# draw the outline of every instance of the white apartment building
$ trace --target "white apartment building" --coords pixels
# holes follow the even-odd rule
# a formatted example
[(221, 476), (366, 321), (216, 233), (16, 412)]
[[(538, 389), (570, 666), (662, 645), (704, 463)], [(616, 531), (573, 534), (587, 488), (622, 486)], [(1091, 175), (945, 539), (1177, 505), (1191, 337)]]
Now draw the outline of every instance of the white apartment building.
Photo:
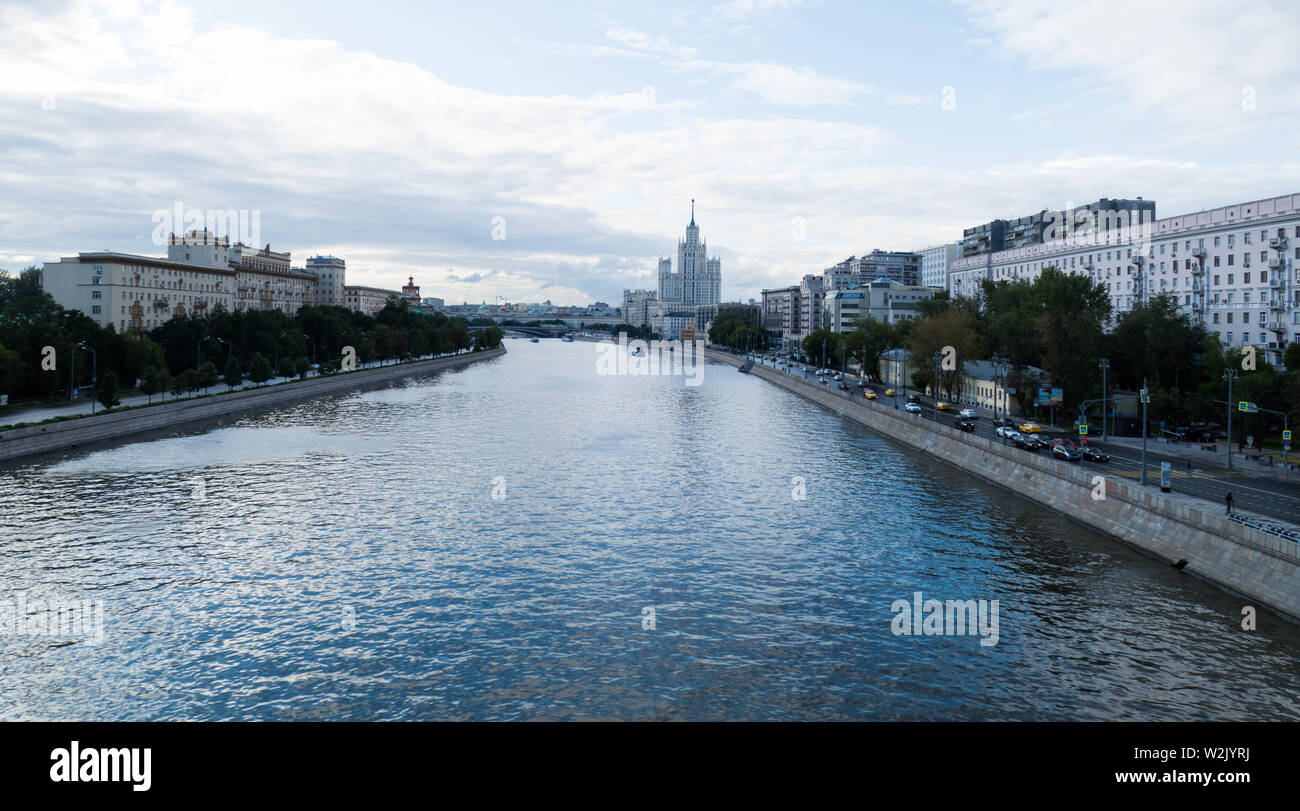
[(959, 248), (957, 243), (929, 247), (920, 252), (920, 285), (948, 290), (948, 282), (949, 270), (959, 255)]
[(319, 255), (306, 260), (306, 271), (315, 275), (318, 280), (318, 304), (328, 306), (344, 306), (344, 296), (346, 265), (343, 259), (327, 255)]
[(622, 314), (624, 322), (637, 327), (648, 325), (656, 311), (657, 299), (655, 291), (646, 289), (636, 290), (624, 289), (623, 294)]
[(1300, 194), (1292, 194), (1155, 220), (1140, 227), (1096, 231), (1010, 250), (957, 259), (951, 274), (953, 295), (976, 296), (982, 280), (1034, 280), (1045, 267), (1054, 266), (1065, 272), (1083, 274), (1106, 287), (1116, 314), (1130, 310), (1136, 303), (1158, 293), (1173, 293), (1182, 309), (1228, 346), (1256, 345), (1270, 362), (1277, 364), (1286, 345), (1300, 336), (1300, 278), (1295, 267), (1300, 260)]
[(390, 297), (401, 298), (401, 292), (365, 286), (348, 285), (344, 287), (344, 297), (343, 306), (353, 311), (372, 316), (382, 310), (387, 304)]
[(800, 328), (800, 286), (791, 286), (783, 288), (762, 290), (761, 309), (762, 327), (778, 337), (783, 348), (789, 350), (796, 348), (803, 337)]
[(118, 331), (146, 331), (160, 326), (169, 319), (191, 313), (205, 314), (220, 306), (228, 310), (278, 309), (290, 316), (314, 301), (316, 276), (289, 267), (289, 254), (234, 244), (205, 230), (170, 236), (166, 258), (152, 257), (108, 251), (83, 253), (44, 264), (43, 286), (63, 308), (80, 310), (102, 327), (114, 326)]
[(832, 331), (841, 333), (853, 331), (858, 318), (868, 318), (885, 323), (893, 324), (916, 317), (921, 303), (933, 297), (938, 289), (922, 285), (904, 285), (890, 279), (880, 278), (854, 289), (830, 291), (824, 295), (821, 324)]

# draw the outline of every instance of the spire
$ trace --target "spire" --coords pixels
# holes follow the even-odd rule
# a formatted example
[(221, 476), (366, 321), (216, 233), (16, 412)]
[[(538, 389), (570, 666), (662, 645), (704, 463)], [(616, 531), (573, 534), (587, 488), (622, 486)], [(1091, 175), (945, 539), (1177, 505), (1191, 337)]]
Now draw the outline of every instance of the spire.
[(697, 227), (695, 223), (694, 216), (694, 200), (692, 197), (691, 202), (691, 216), (690, 227), (694, 228)]

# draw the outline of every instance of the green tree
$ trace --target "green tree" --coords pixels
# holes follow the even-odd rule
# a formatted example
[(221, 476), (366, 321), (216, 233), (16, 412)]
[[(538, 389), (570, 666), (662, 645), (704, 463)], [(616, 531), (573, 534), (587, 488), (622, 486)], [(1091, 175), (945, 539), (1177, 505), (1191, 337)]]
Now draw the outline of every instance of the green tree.
[(164, 366), (154, 366), (146, 370), (142, 379), (141, 391), (148, 396), (148, 403), (152, 403), (152, 395), (166, 392), (172, 383)]
[(220, 376), (215, 365), (209, 361), (205, 361), (197, 368), (195, 381), (197, 384), (196, 388), (203, 388), (205, 395), (211, 387), (217, 384), (220, 380)]
[(243, 380), (242, 370), (237, 358), (231, 357), (226, 366), (223, 378), (228, 387), (228, 391), (241, 384)]
[[(973, 317), (970, 313), (959, 309), (950, 308), (920, 319), (912, 327), (907, 344), (916, 371), (912, 377), (918, 388), (933, 388), (936, 370), (935, 359), (939, 356), (939, 385), (951, 401), (962, 385), (965, 361), (982, 358), (983, 352), (982, 339), (975, 330)], [(945, 358), (951, 358), (952, 369), (944, 369)]]
[(305, 356), (299, 356), (294, 362), (293, 372), (300, 378), (305, 378), (307, 373), (311, 367), (311, 364)]
[(868, 379), (878, 380), (880, 360), (884, 352), (899, 346), (902, 340), (897, 329), (888, 323), (868, 317), (857, 319), (854, 330), (844, 337), (844, 351), (861, 365)]
[(120, 403), (118, 378), (115, 370), (109, 369), (102, 374), (97, 381), (95, 395), (97, 400), (103, 405), (106, 410), (110, 410)]
[(820, 328), (812, 332), (802, 340), (803, 353), (808, 356), (815, 363), (837, 368), (841, 366), (843, 358), (844, 335), (824, 328)]
[(272, 374), (271, 363), (260, 353), (255, 352), (251, 358), (249, 364), (249, 378), (254, 384), (261, 385), (271, 378)]

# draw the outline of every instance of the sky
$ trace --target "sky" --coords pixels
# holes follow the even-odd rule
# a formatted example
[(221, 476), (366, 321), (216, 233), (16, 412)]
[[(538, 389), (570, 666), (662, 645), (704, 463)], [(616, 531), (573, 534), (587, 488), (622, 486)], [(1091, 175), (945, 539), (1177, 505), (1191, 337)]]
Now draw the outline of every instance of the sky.
[(249, 212), (259, 225), (259, 244), (292, 252), (295, 267), (318, 253), (345, 258), (349, 283), (397, 288), (413, 275), (425, 295), (458, 302), (619, 303), (624, 288), (655, 288), (658, 257), (674, 255), (694, 201), (701, 234), (722, 262), (724, 300), (745, 300), (871, 249), (912, 250), (957, 240), (967, 226), (1110, 197), (1155, 199), (1160, 217), (1299, 191), (1300, 19), (1289, 0), (1062, 3), (1037, 0), (880, 2), (753, 0), (695, 3), (547, 2), (182, 2), (141, 0), (0, 2), (0, 267), (13, 270), (83, 251), (106, 249), (157, 256), (158, 212), (187, 209)]

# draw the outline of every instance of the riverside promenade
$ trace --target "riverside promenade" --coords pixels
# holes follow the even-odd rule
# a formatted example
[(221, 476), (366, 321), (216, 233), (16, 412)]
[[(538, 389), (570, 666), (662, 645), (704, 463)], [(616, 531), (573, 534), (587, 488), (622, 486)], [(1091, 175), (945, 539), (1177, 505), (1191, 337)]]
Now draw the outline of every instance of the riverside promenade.
[(371, 368), (250, 389), (173, 401), (70, 420), (40, 424), (0, 431), (0, 463), (25, 457), (74, 448), (93, 443), (119, 439), (133, 435), (313, 397), (382, 384), (405, 377), (458, 367), (499, 357), (507, 351), (503, 348), (464, 353)]
[[(1248, 599), (1250, 605), (1263, 605), (1293, 621), (1300, 622), (1300, 549), (1295, 541), (1227, 518), (1221, 504), (1181, 493), (1161, 493), (1157, 486), (1144, 487), (1108, 471), (1084, 470), (1069, 463), (1034, 455), (859, 397), (849, 397), (793, 374), (755, 363), (749, 373), (788, 390), (879, 433), (1047, 507), (1175, 567)], [(746, 359), (710, 348), (705, 357), (739, 369)], [(1284, 526), (1300, 533), (1300, 526), (1287, 522)]]

